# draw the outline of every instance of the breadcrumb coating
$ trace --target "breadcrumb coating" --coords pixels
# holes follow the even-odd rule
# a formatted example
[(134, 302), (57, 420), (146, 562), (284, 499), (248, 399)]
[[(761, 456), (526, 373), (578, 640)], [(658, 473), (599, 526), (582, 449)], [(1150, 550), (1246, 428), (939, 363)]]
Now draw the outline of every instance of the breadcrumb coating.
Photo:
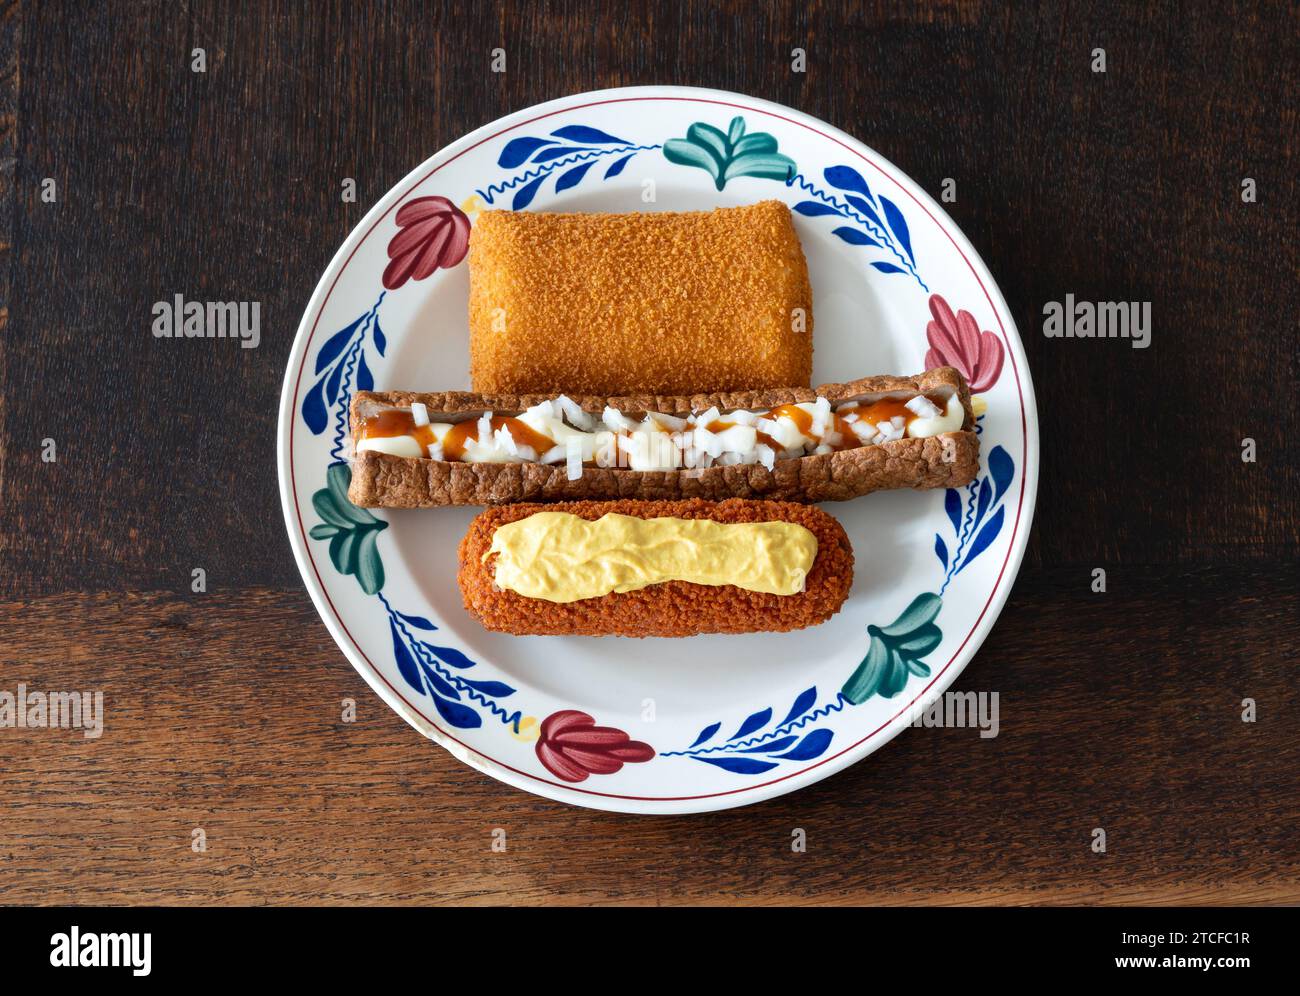
[[(728, 499), (723, 502), (623, 500), (516, 504), (492, 508), (475, 517), (459, 551), (459, 584), (467, 611), (489, 630), (521, 635), (592, 635), (684, 637), (704, 633), (782, 632), (820, 624), (840, 610), (852, 583), (854, 554), (844, 529), (832, 516), (814, 506), (785, 502)], [(817, 537), (818, 550), (803, 593), (787, 596), (748, 591), (731, 585), (712, 586), (676, 581), (569, 603), (554, 603), (494, 587), (494, 558), (484, 562), (495, 528), (541, 511), (567, 512), (593, 521), (610, 512), (645, 517), (709, 518), (721, 522), (789, 521), (806, 527)]]
[[(581, 214), (487, 211), (478, 216), (470, 238), (470, 352), (473, 389), (483, 393), (685, 394), (809, 385), (812, 365), (812, 298), (806, 261), (787, 205), (776, 200), (748, 206), (682, 213)], [(796, 309), (801, 309), (803, 327), (797, 327)]]

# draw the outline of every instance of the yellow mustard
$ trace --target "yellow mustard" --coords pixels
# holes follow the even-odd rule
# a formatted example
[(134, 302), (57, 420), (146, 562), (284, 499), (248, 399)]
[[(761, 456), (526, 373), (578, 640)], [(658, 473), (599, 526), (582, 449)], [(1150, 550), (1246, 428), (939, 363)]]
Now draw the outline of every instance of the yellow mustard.
[(487, 557), (497, 553), (495, 584), (524, 596), (555, 602), (571, 602), (615, 592), (625, 592), (676, 579), (706, 585), (734, 585), (751, 591), (785, 595), (801, 593), (817, 552), (817, 538), (802, 525), (781, 521), (722, 523), (706, 519), (650, 518), (608, 514), (593, 522), (568, 513), (540, 512), (496, 528)]

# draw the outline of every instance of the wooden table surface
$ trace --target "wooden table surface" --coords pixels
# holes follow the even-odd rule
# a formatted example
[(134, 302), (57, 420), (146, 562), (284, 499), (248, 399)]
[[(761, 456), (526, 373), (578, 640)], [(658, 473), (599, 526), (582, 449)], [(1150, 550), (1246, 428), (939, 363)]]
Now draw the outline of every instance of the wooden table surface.
[[(0, 2), (0, 428), (0, 688), (102, 689), (108, 718), (98, 741), (67, 730), (0, 729), (0, 900), (11, 903), (1276, 903), (1300, 901), (1297, 432), (1296, 14), (1290, 5), (1207, 4), (1170, 16), (1109, 3), (880, 5), (620, 4), (599, 15), (577, 0), (547, 6), (147, 3), (100, 8)], [(689, 84), (746, 92), (803, 110), (861, 137), (937, 197), (945, 177), (957, 180), (951, 213), (996, 275), (1022, 331), (1039, 401), (1043, 450), (1037, 515), (1023, 569), (998, 624), (955, 688), (1000, 693), (1001, 735), (985, 741), (972, 730), (909, 730), (864, 762), (796, 794), (738, 810), (685, 818), (638, 818), (573, 809), (501, 786), (424, 741), (370, 692), (333, 643), (307, 597), (285, 537), (274, 466), (280, 380), (298, 321), (321, 271), (368, 206), (434, 150), (504, 113), (575, 91), (640, 83)], [(262, 301), (262, 343), (256, 350), (152, 338), (150, 304), (176, 295)], [(1151, 302), (1153, 345), (1044, 338), (1042, 305), (1065, 298)], [(207, 570), (208, 593), (191, 593), (192, 568)], [(342, 178), (357, 179), (357, 203), (340, 201)], [(192, 48), (206, 48), (207, 73), (190, 71)], [(508, 829), (508, 851), (490, 850), (494, 827)], [(489, 71), (495, 47), (508, 52), (507, 73)], [(807, 831), (807, 853), (791, 853), (793, 828)], [(357, 700), (357, 722), (341, 722), (342, 699)], [(806, 49), (807, 72), (790, 71), (794, 47)], [(1107, 593), (1091, 591), (1093, 569), (1107, 570)], [(41, 460), (45, 438), (57, 440), (57, 463)], [(1107, 830), (1106, 853), (1091, 850), (1095, 827)], [(1106, 49), (1106, 73), (1092, 72), (1093, 49)], [(1256, 440), (1256, 461), (1242, 461), (1242, 438)]]

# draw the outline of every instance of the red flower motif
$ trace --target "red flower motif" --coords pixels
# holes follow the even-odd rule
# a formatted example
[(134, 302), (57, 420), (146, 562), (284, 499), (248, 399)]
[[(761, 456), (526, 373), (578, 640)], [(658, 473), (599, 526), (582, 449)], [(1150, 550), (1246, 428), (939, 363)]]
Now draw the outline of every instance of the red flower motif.
[(409, 279), (423, 280), (440, 267), (449, 268), (459, 263), (467, 253), (470, 225), (468, 217), (444, 196), (430, 196), (415, 199), (403, 205), (397, 212), (395, 220), (400, 230), (388, 245), (389, 264), (383, 273), (382, 282), (386, 289), (394, 290), (400, 287)]
[(536, 753), (542, 764), (557, 777), (570, 782), (581, 782), (591, 774), (613, 775), (625, 764), (650, 761), (655, 755), (655, 750), (648, 744), (632, 740), (622, 730), (595, 726), (591, 716), (576, 710), (565, 710), (554, 713), (542, 723)]
[(949, 365), (959, 370), (967, 381), (973, 394), (986, 391), (996, 383), (1002, 369), (1004, 354), (1000, 340), (990, 331), (981, 332), (972, 314), (963, 310), (954, 315), (944, 298), (937, 294), (931, 296), (929, 306), (935, 320), (927, 324), (927, 336), (930, 348), (925, 357), (926, 369)]

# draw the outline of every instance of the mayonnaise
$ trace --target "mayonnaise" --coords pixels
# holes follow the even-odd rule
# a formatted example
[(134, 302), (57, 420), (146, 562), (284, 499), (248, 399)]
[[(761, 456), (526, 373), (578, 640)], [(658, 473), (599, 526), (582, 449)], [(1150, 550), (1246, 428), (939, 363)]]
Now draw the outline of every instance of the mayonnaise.
[(496, 554), (495, 579), (498, 587), (529, 597), (554, 602), (571, 602), (677, 580), (706, 585), (733, 585), (751, 591), (782, 595), (802, 593), (817, 553), (817, 539), (805, 526), (783, 521), (721, 523), (709, 519), (643, 518), (611, 513), (593, 521), (569, 513), (540, 512), (496, 528), (486, 559)]
[(965, 419), (965, 411), (958, 396), (954, 393), (949, 399), (944, 413), (930, 418), (913, 417), (907, 424), (907, 435), (914, 438), (925, 438), (948, 432), (955, 432), (961, 429)]

